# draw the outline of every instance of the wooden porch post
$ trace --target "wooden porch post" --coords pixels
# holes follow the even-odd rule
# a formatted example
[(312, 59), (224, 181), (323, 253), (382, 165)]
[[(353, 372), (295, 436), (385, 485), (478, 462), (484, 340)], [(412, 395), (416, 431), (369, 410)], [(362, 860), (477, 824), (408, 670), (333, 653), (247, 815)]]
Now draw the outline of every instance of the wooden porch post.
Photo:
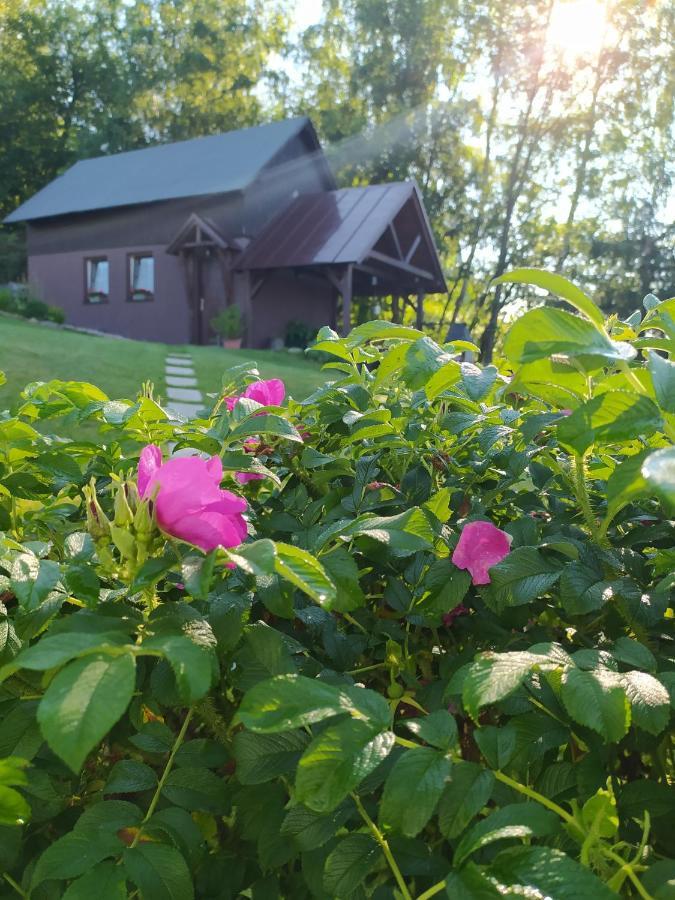
[(397, 295), (392, 295), (392, 322), (396, 324), (400, 324), (400, 297)]
[(424, 294), (420, 292), (417, 296), (416, 315), (416, 326), (418, 330), (422, 330), (424, 325)]
[(234, 301), (239, 307), (244, 322), (244, 326), (242, 338), (242, 345), (246, 347), (250, 346), (252, 305), (251, 298), (252, 294), (251, 285), (251, 271), (245, 270), (235, 276), (233, 287), (234, 291)]
[(352, 288), (353, 286), (353, 268), (351, 264), (347, 266), (342, 279), (341, 288), (341, 292), (343, 304), (342, 309), (342, 336), (347, 336), (351, 329)]

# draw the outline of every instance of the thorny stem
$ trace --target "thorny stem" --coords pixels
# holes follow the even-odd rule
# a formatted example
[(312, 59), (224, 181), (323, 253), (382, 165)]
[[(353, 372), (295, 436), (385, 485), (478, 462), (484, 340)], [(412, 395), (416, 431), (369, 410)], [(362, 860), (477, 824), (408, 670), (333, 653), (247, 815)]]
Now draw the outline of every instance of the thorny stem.
[(577, 829), (579, 828), (578, 824), (574, 817), (564, 809), (543, 795), (497, 770), (492, 772), (496, 779), (544, 806), (559, 816), (568, 824)]
[(620, 871), (623, 870), (635, 888), (640, 897), (644, 900), (655, 900), (646, 890), (635, 873), (631, 862), (626, 861), (612, 850), (608, 848), (604, 850), (605, 855), (620, 865)]
[(574, 459), (574, 484), (575, 494), (588, 528), (594, 538), (602, 543), (602, 537), (599, 532), (598, 525), (592, 510), (585, 480), (585, 457), (580, 454), (575, 454)]
[(409, 891), (398, 866), (392, 854), (387, 841), (384, 836), (365, 810), (358, 795), (352, 793), (351, 795), (359, 813), (382, 850), (388, 864), (405, 900), (412, 900), (412, 896)]
[(153, 815), (166, 780), (172, 769), (176, 755), (183, 742), (194, 710), (190, 708), (187, 713), (183, 723), (174, 743), (165, 767), (158, 784), (147, 811), (130, 846), (132, 849), (136, 846), (142, 834), (143, 827)]

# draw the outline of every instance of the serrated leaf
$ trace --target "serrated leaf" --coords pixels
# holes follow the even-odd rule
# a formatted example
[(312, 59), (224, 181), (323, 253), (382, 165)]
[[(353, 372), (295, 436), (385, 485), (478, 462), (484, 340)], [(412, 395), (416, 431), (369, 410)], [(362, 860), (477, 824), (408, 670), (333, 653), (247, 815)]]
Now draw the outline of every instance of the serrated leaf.
[(487, 593), (492, 602), (499, 611), (508, 606), (517, 606), (526, 604), (542, 596), (560, 578), (561, 570), (558, 564), (548, 560), (533, 547), (518, 547), (510, 552), (501, 562), (490, 568), (491, 585)]
[(247, 692), (240, 704), (236, 719), (252, 731), (266, 733), (290, 731), (348, 711), (350, 707), (350, 702), (339, 689), (332, 685), (299, 675), (282, 675), (260, 683)]
[(275, 567), (278, 574), (289, 581), (323, 607), (330, 610), (337, 594), (335, 586), (319, 561), (305, 550), (282, 542), (276, 542), (277, 553)]
[(456, 722), (453, 716), (445, 710), (441, 709), (433, 712), (422, 718), (403, 721), (407, 728), (421, 740), (441, 750), (448, 750), (455, 746), (458, 740), (458, 731)]
[(144, 900), (193, 900), (194, 894), (192, 880), (186, 863), (181, 853), (173, 847), (163, 844), (148, 842), (142, 842), (124, 852), (123, 863), (130, 879), (138, 888)]
[(653, 452), (644, 460), (641, 471), (642, 475), (650, 486), (671, 508), (675, 508), (675, 446)]
[(379, 846), (370, 835), (357, 833), (349, 835), (340, 841), (327, 857), (323, 877), (323, 886), (329, 897), (337, 898), (350, 897), (376, 865), (380, 854)]
[(489, 868), (491, 872), (501, 884), (521, 888), (516, 893), (526, 895), (525, 891), (537, 890), (540, 897), (550, 897), (556, 900), (581, 900), (581, 898), (593, 898), (593, 900), (616, 900), (616, 894), (588, 869), (582, 866), (562, 851), (547, 847), (535, 846), (509, 849), (501, 852)]
[(75, 773), (79, 772), (88, 754), (105, 736), (126, 710), (135, 688), (135, 661), (132, 655), (126, 654), (113, 657), (102, 655), (88, 656), (70, 663), (55, 676), (38, 706), (38, 720), (43, 734), (52, 749)]
[(107, 857), (119, 855), (123, 845), (114, 834), (97, 833), (96, 835), (86, 834), (82, 831), (73, 831), (55, 840), (42, 854), (37, 861), (32, 877), (32, 886), (36, 886), (47, 880), (62, 880), (76, 877), (85, 873)]
[(633, 724), (642, 729), (654, 735), (660, 734), (667, 727), (670, 717), (670, 696), (666, 687), (655, 677), (647, 673), (636, 671), (632, 671), (621, 674), (621, 681), (631, 706)]
[(296, 778), (296, 799), (316, 812), (328, 812), (336, 808), (359, 783), (379, 765), (392, 749), (395, 738), (393, 732), (380, 732), (379, 728), (361, 720), (349, 719), (326, 728), (317, 735), (307, 748), (299, 761)]
[(630, 722), (630, 706), (624, 689), (616, 674), (607, 670), (584, 671), (576, 667), (564, 672), (561, 687), (561, 698), (568, 713), (578, 723), (594, 730), (611, 742), (618, 742), (627, 733)]
[(631, 440), (638, 434), (649, 436), (662, 426), (662, 420), (657, 406), (648, 397), (627, 391), (611, 390), (598, 395), (580, 405), (568, 416), (562, 419), (558, 425), (557, 430), (559, 441), (579, 454), (583, 454), (595, 444), (608, 444)]
[(661, 409), (668, 413), (675, 414), (675, 363), (652, 351), (648, 353), (648, 366), (655, 392), (657, 401)]
[(237, 778), (244, 785), (265, 783), (280, 775), (295, 769), (302, 753), (307, 746), (310, 739), (306, 733), (299, 731), (282, 734), (258, 734), (242, 730), (235, 735), (233, 743), (233, 751), (237, 766), (236, 770)]
[(410, 837), (416, 836), (428, 822), (435, 810), (450, 774), (452, 763), (450, 757), (434, 749), (421, 747), (414, 749), (406, 750), (396, 762), (386, 781), (379, 810), (379, 823), (385, 828), (398, 831)]
[(81, 877), (71, 883), (63, 895), (62, 900), (90, 900), (95, 897), (99, 900), (124, 900), (128, 897), (124, 870), (112, 861), (102, 861)]
[(464, 707), (475, 720), (481, 708), (501, 701), (518, 689), (536, 665), (547, 665), (547, 657), (522, 651), (514, 651), (505, 653), (484, 655), (470, 666), (464, 680), (462, 694)]
[(143, 763), (133, 760), (118, 760), (110, 771), (104, 790), (104, 794), (125, 793), (133, 793), (154, 788), (157, 783), (157, 777), (153, 769)]
[(453, 857), (453, 865), (459, 867), (464, 863), (469, 856), (489, 844), (499, 840), (517, 838), (524, 839), (539, 838), (552, 835), (559, 829), (560, 821), (558, 815), (533, 802), (511, 804), (503, 807), (477, 823), (464, 835), (455, 849)]
[(172, 770), (164, 781), (162, 788), (162, 794), (174, 804), (190, 811), (197, 811), (223, 815), (227, 805), (226, 782), (208, 769), (203, 767), (183, 767)]
[(495, 782), (492, 772), (474, 763), (466, 761), (458, 761), (453, 765), (448, 782), (440, 799), (438, 810), (439, 827), (443, 835), (450, 839), (454, 839), (462, 833), (472, 818), (480, 812), (490, 799)]

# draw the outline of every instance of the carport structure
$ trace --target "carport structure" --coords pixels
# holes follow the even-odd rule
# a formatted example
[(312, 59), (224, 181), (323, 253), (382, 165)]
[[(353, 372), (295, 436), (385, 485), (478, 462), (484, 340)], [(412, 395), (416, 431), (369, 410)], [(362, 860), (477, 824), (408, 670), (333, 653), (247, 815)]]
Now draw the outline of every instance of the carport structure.
[(396, 182), (299, 195), (267, 225), (233, 264), (235, 270), (250, 273), (248, 297), (239, 299), (246, 311), (257, 291), (271, 274), (282, 269), (325, 277), (336, 291), (335, 318), (337, 322), (337, 296), (342, 300), (341, 331), (346, 335), (350, 328), (353, 297), (392, 297), (392, 320), (397, 323), (401, 318), (401, 303), (411, 303), (415, 306), (417, 327), (424, 323), (424, 296), (433, 293), (445, 293), (447, 288), (429, 222), (415, 182)]

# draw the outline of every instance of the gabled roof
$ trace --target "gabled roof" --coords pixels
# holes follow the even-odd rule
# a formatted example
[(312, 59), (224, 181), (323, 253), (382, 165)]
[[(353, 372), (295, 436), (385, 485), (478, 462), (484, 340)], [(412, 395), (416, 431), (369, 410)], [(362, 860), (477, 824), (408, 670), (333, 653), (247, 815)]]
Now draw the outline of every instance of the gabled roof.
[(253, 241), (236, 263), (236, 269), (262, 270), (277, 268), (295, 268), (354, 264), (364, 271), (374, 275), (386, 273), (390, 281), (395, 276), (408, 288), (417, 284), (427, 292), (443, 292), (447, 289), (428, 219), (415, 182), (394, 182), (385, 184), (343, 189), (299, 196), (288, 205)]
[(166, 248), (166, 252), (173, 255), (179, 254), (181, 250), (191, 248), (212, 246), (224, 250), (229, 248), (228, 243), (213, 223), (206, 218), (196, 213), (192, 213)]
[(306, 130), (311, 148), (308, 153), (319, 153), (328, 174), (328, 169), (311, 122), (306, 116), (254, 127), (80, 161), (51, 182), (7, 217), (4, 222), (11, 223), (62, 215), (193, 196), (225, 193), (245, 189), (293, 137)]

